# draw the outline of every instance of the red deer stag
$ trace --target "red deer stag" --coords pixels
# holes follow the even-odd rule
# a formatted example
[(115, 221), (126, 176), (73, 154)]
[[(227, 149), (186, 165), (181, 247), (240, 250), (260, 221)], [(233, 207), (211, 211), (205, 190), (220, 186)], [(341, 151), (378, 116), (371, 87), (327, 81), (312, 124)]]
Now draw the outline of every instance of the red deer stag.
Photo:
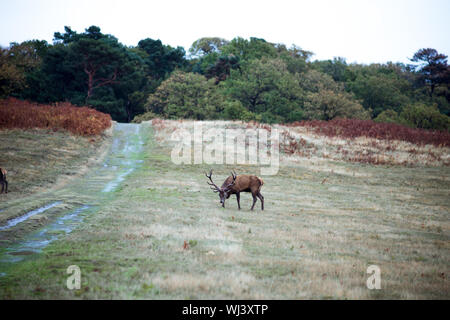
[(241, 175), (237, 176), (235, 172), (230, 173), (233, 174), (227, 178), (224, 182), (220, 188), (216, 185), (214, 183), (211, 177), (212, 175), (212, 171), (211, 169), (209, 175), (205, 173), (206, 177), (210, 180), (210, 182), (206, 181), (214, 192), (219, 193), (220, 202), (224, 208), (225, 206), (225, 200), (229, 198), (231, 194), (236, 194), (237, 201), (239, 210), (240, 210), (240, 192), (252, 192), (253, 202), (251, 210), (253, 210), (258, 197), (261, 202), (261, 209), (264, 210), (264, 198), (260, 192), (261, 188), (264, 183), (262, 179), (256, 176), (252, 175)]
[[(5, 169), (1, 168), (0, 169), (0, 184), (2, 185), (2, 189), (0, 193), (3, 193), (4, 189), (6, 189), (5, 191), (5, 193), (8, 193), (8, 181), (6, 179), (7, 171)], [(6, 185), (6, 188), (5, 187)]]

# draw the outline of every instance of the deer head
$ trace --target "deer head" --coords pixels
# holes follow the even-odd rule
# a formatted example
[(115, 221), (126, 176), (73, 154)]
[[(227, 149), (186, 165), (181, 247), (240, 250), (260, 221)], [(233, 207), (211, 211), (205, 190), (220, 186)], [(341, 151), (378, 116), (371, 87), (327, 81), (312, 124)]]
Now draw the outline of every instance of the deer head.
[(210, 187), (215, 193), (219, 193), (220, 202), (222, 205), (222, 207), (226, 207), (223, 205), (225, 204), (225, 200), (229, 198), (230, 194), (230, 192), (236, 181), (236, 173), (234, 172), (231, 173), (232, 177), (232, 181), (229, 183), (223, 184), (222, 187), (218, 187), (213, 181), (211, 177), (212, 175), (212, 170), (211, 168), (209, 175), (206, 172), (205, 175), (210, 181), (211, 182), (206, 181), (210, 186)]

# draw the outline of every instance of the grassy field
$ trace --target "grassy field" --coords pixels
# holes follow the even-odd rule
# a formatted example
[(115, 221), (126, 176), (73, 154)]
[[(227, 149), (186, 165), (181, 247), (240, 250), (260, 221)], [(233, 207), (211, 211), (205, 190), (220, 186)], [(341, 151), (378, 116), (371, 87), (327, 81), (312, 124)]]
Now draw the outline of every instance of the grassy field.
[[(225, 209), (221, 208), (218, 196), (209, 189), (203, 172), (211, 167), (204, 165), (174, 165), (170, 158), (171, 146), (164, 131), (141, 123), (142, 150), (133, 152), (133, 159), (143, 162), (115, 188), (99, 196), (83, 197), (79, 202), (96, 201), (81, 225), (43, 249), (42, 253), (30, 256), (19, 263), (0, 265), (0, 299), (22, 298), (29, 299), (99, 299), (427, 299), (450, 299), (450, 293), (450, 168), (446, 166), (377, 166), (316, 158), (283, 158), (278, 175), (264, 177), (265, 210), (261, 212), (259, 201), (251, 212), (251, 197), (248, 193), (240, 195), (242, 210), (238, 211), (234, 195), (227, 201)], [(221, 183), (233, 168), (237, 173), (260, 174), (257, 166), (212, 166), (216, 183)], [(370, 290), (366, 288), (367, 267), (374, 264), (381, 268), (381, 290)], [(67, 290), (67, 268), (77, 264), (81, 270), (81, 290)], [(74, 195), (83, 188), (83, 179), (57, 194), (61, 198)]]
[[(52, 131), (40, 129), (27, 130), (12, 129), (0, 131), (0, 167), (8, 170), (9, 194), (0, 194), (0, 211), (14, 203), (26, 202), (26, 198), (31, 194), (40, 194), (63, 187), (72, 180), (78, 178), (87, 172), (90, 167), (102, 160), (106, 153), (112, 131), (112, 128), (100, 136), (92, 137), (84, 137), (75, 135), (62, 131)], [(20, 210), (0, 212), (0, 224), (20, 214)], [(24, 203), (25, 208), (30, 204)]]
[[(10, 192), (13, 192), (15, 197), (26, 195), (33, 192), (37, 192), (54, 185), (58, 179), (62, 180), (63, 176), (70, 177), (86, 171), (88, 163), (100, 155), (97, 151), (102, 147), (105, 137), (92, 137), (88, 138), (62, 132), (53, 132), (39, 129), (26, 131), (25, 130), (4, 130), (0, 131), (0, 149), (1, 159), (0, 166), (8, 170), (8, 179), (10, 183)], [(7, 200), (8, 195), (2, 194), (2, 200)]]

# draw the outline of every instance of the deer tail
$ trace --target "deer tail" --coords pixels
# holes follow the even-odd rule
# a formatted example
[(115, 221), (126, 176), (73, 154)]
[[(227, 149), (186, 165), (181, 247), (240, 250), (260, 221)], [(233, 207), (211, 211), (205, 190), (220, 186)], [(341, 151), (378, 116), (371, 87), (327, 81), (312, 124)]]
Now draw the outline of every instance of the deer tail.
[(261, 186), (264, 185), (264, 182), (262, 178), (258, 177), (257, 177), (261, 184)]

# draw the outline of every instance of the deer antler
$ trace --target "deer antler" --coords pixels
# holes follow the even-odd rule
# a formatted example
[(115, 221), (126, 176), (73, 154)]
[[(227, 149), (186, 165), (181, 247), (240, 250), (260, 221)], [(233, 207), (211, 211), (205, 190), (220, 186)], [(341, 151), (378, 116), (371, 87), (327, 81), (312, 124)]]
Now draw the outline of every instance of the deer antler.
[(232, 182), (223, 189), (226, 190), (233, 186), (235, 183), (237, 175), (236, 174), (234, 170), (233, 169), (233, 173), (232, 171), (231, 174), (233, 178)]
[(207, 182), (210, 186), (211, 189), (215, 192), (219, 192), (222, 190), (216, 185), (215, 185), (211, 177), (212, 175), (212, 170), (211, 168), (209, 175), (205, 172), (205, 176), (211, 181), (211, 183), (207, 181)]

